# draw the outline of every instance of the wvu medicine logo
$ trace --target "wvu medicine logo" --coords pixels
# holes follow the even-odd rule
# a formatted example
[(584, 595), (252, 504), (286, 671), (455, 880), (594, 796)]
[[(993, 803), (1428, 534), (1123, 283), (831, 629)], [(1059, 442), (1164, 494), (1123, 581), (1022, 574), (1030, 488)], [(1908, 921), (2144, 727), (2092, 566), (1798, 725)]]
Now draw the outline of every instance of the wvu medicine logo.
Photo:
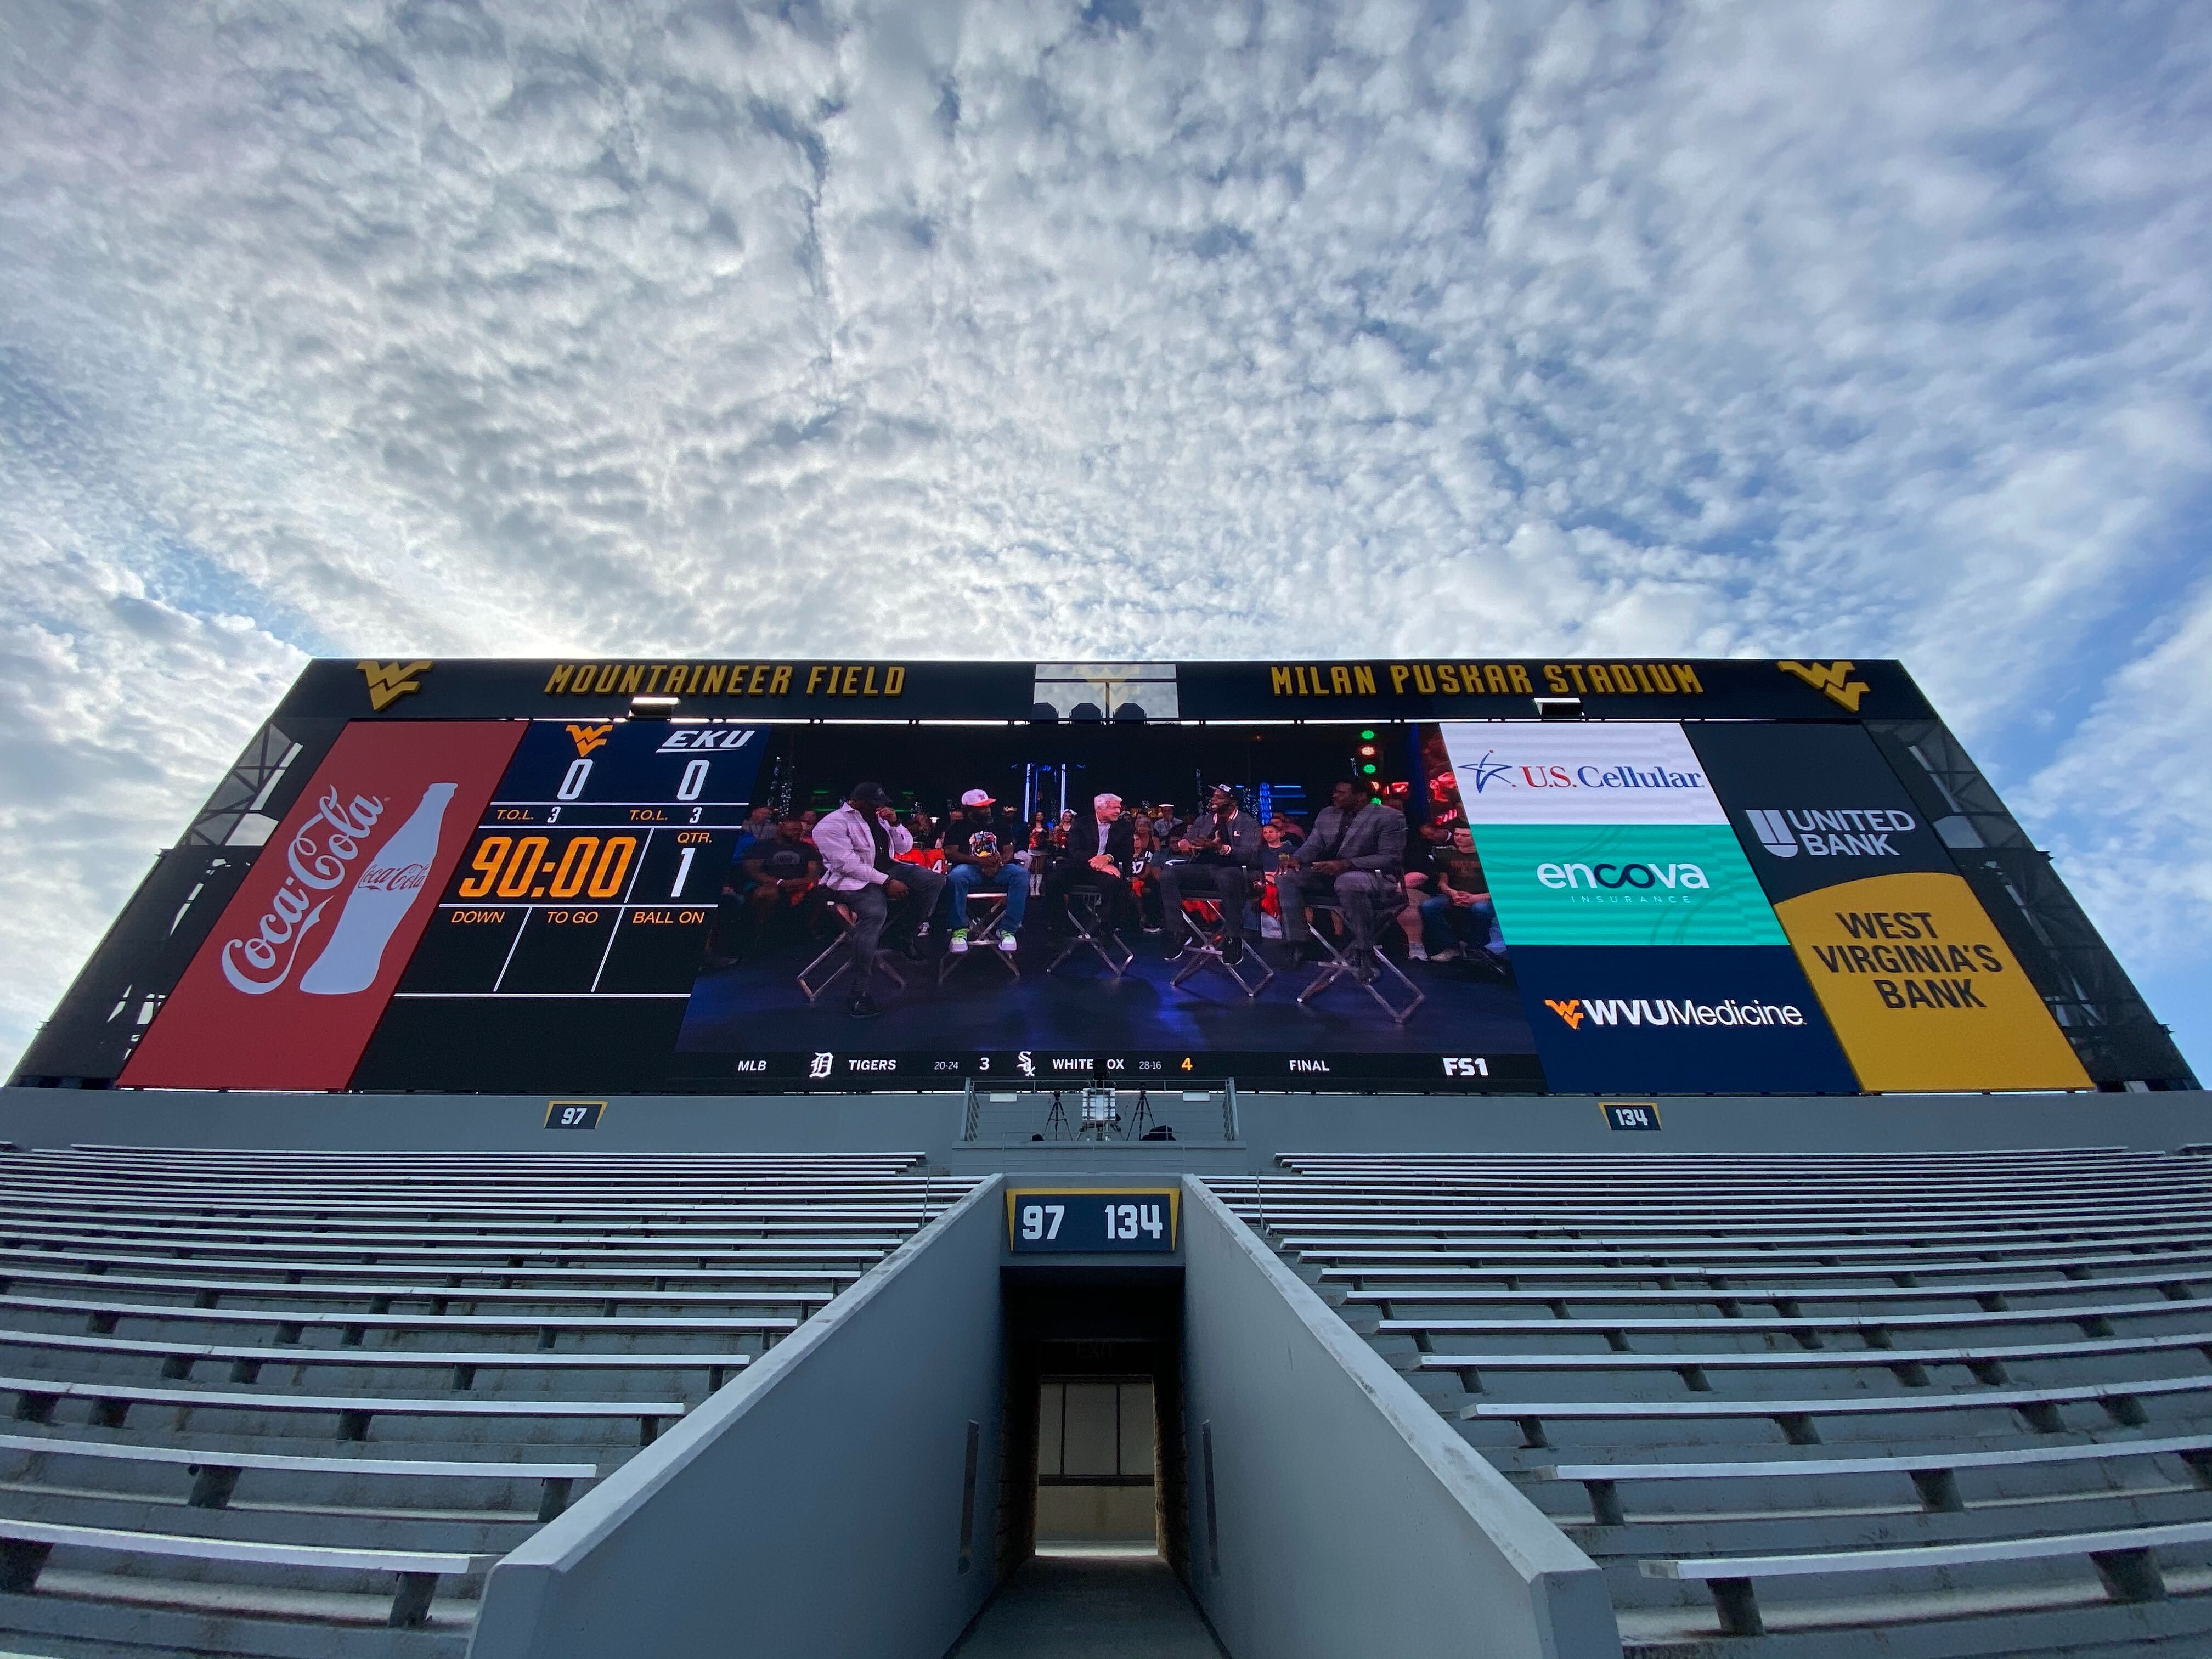
[(1571, 1030), (1577, 1030), (1586, 1017), (1580, 998), (1563, 1001), (1546, 999), (1545, 1005), (1566, 1023)]
[(433, 668), (432, 660), (425, 659), (405, 663), (382, 664), (364, 659), (356, 665), (365, 677), (372, 712), (380, 712), (403, 696), (420, 690), (419, 676)]
[(1865, 683), (1849, 678), (1855, 662), (1848, 659), (1838, 659), (1829, 665), (1783, 661), (1778, 665), (1782, 672), (1796, 676), (1850, 712), (1857, 713), (1863, 696), (1871, 688)]
[(611, 733), (611, 724), (604, 723), (592, 726), (567, 725), (565, 728), (574, 743), (580, 757), (587, 757), (605, 744)]

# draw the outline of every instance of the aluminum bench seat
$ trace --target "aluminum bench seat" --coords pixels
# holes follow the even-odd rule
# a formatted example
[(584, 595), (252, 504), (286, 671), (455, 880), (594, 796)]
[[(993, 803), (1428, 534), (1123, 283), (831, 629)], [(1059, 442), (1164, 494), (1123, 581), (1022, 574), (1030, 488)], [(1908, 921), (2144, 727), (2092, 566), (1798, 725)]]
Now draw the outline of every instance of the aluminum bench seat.
[[(1876, 1243), (1955, 1243), (1988, 1238), (1991, 1223), (1930, 1225), (1923, 1217), (1918, 1226), (1905, 1221), (1849, 1227), (1796, 1227), (1745, 1224), (1713, 1227), (1550, 1218), (1518, 1223), (1488, 1206), (1480, 1220), (1420, 1229), (1394, 1225), (1291, 1228), (1270, 1217), (1267, 1227), (1285, 1249), (1468, 1247), (1494, 1240), (1530, 1243), (1555, 1239), (1581, 1249), (1615, 1247), (1700, 1249), (1755, 1243), (1812, 1252), (1832, 1245), (1863, 1247)], [(2198, 1216), (2212, 1218), (2212, 1208), (2161, 1213), (2157, 1223), (2143, 1224), (2139, 1206), (2126, 1218), (2078, 1223), (2055, 1220), (2015, 1230), (2033, 1239), (2043, 1237), (2119, 1240), (2171, 1238), (2201, 1239), (2208, 1230)]]
[(2119, 1379), (2098, 1383), (1999, 1387), (1960, 1391), (1929, 1389), (1900, 1394), (1741, 1400), (1705, 1395), (1692, 1399), (1646, 1400), (1475, 1401), (1459, 1406), (1455, 1414), (1464, 1421), (1510, 1421), (1521, 1427), (1525, 1447), (1540, 1449), (1549, 1444), (1545, 1422), (1647, 1421), (1766, 1419), (1774, 1422), (1791, 1444), (1820, 1444), (1816, 1424), (1821, 1417), (1853, 1417), (1994, 1409), (2019, 1411), (2039, 1433), (2062, 1431), (2056, 1408), (2067, 1404), (2095, 1404), (2123, 1426), (2141, 1427), (2146, 1420), (2140, 1401), (2160, 1396), (2212, 1394), (2212, 1374), (2199, 1377)]
[(2172, 1455), (2186, 1461), (2199, 1486), (2212, 1486), (2212, 1431), (2179, 1437), (1989, 1451), (1951, 1450), (1885, 1456), (1663, 1463), (1631, 1462), (1534, 1465), (1522, 1470), (1530, 1479), (1582, 1483), (1589, 1493), (1596, 1525), (1626, 1525), (1616, 1490), (1620, 1482), (1696, 1482), (1728, 1480), (1802, 1479), (1895, 1474), (1908, 1476), (1924, 1509), (1954, 1512), (1967, 1508), (1953, 1478), (1958, 1471), (2105, 1463), (2125, 1459)]
[(0, 1392), (55, 1403), (64, 1399), (89, 1401), (97, 1407), (108, 1404), (164, 1406), (183, 1410), (210, 1409), (331, 1414), (339, 1418), (339, 1439), (364, 1441), (372, 1420), (378, 1417), (635, 1419), (641, 1425), (641, 1443), (651, 1443), (661, 1420), (680, 1418), (687, 1408), (682, 1401), (578, 1400), (532, 1398), (501, 1399), (462, 1396), (434, 1399), (357, 1395), (316, 1395), (206, 1390), (118, 1382), (89, 1382), (0, 1376)]
[(2212, 1331), (2098, 1339), (2077, 1342), (1961, 1347), (1765, 1350), (1753, 1352), (1553, 1353), (1535, 1352), (1424, 1353), (1418, 1356), (1418, 1369), (1468, 1374), (1486, 1370), (1675, 1370), (1692, 1373), (1717, 1370), (1801, 1370), (1842, 1367), (1907, 1370), (1938, 1365), (1957, 1365), (1993, 1374), (2010, 1361), (2059, 1361), (2160, 1352), (2212, 1350)]
[[(1936, 1329), (2029, 1324), (2095, 1322), (2136, 1317), (2185, 1318), (2193, 1312), (2212, 1324), (2212, 1306), (2189, 1300), (2160, 1300), (2018, 1310), (1917, 1313), (1838, 1313), (1824, 1316), (1702, 1316), (1656, 1317), (1582, 1315), (1544, 1320), (1401, 1317), (1379, 1320), (1379, 1334), (1630, 1334), (1643, 1333), (1783, 1334), (1802, 1339), (1826, 1333)], [(2212, 1346), (2212, 1328), (2201, 1340)]]
[(107, 1330), (124, 1319), (148, 1319), (168, 1322), (273, 1325), (295, 1330), (397, 1331), (427, 1334), (566, 1330), (582, 1334), (621, 1332), (696, 1334), (735, 1331), (757, 1331), (786, 1334), (802, 1322), (790, 1316), (753, 1314), (698, 1316), (596, 1314), (409, 1314), (189, 1306), (177, 1304), (78, 1297), (34, 1297), (0, 1293), (0, 1309), (86, 1316), (100, 1321)]
[(1953, 1570), (1984, 1564), (2087, 1556), (2094, 1564), (2110, 1598), (2119, 1602), (2163, 1600), (2167, 1592), (2153, 1553), (2160, 1548), (2212, 1545), (2212, 1520), (2124, 1529), (1906, 1547), (1753, 1557), (1643, 1560), (1638, 1570), (1649, 1578), (1705, 1581), (1713, 1597), (1723, 1635), (1743, 1637), (1765, 1633), (1753, 1584), (1759, 1579), (1794, 1576), (1836, 1576), (1921, 1570)]
[[(1841, 1267), (1864, 1261), (1896, 1265), (1896, 1271), (1923, 1271), (1923, 1263), (1960, 1262), (2002, 1265), (2017, 1255), (2041, 1255), (2069, 1241), (2037, 1238), (2013, 1243), (1993, 1242), (1985, 1232), (1979, 1240), (1916, 1250), (1900, 1248), (1897, 1243), (1778, 1246), (1763, 1249), (1712, 1241), (1686, 1239), (1670, 1249), (1663, 1240), (1619, 1243), (1577, 1237), (1546, 1243), (1522, 1233), (1494, 1245), (1467, 1241), (1420, 1243), (1393, 1249), (1378, 1249), (1374, 1240), (1340, 1245), (1323, 1241), (1280, 1243), (1281, 1249), (1303, 1260), (1334, 1262), (1389, 1262), (1417, 1266), (1518, 1260), (1534, 1265), (1571, 1265), (1580, 1258), (1614, 1266), (1620, 1257), (1691, 1273), (1717, 1263), (1743, 1263), (1749, 1267), (1786, 1267), (1801, 1259), (1807, 1267)], [(2188, 1251), (2204, 1237), (2204, 1230), (2194, 1227), (2137, 1235), (2137, 1242)], [(2084, 1252), (2111, 1252), (2114, 1241), (2100, 1237), (2078, 1241)], [(2136, 1260), (2156, 1259), (2157, 1252), (2147, 1248), (2131, 1253)]]
[[(209, 1298), (233, 1296), (283, 1301), (350, 1300), (573, 1304), (601, 1306), (614, 1302), (663, 1304), (681, 1306), (736, 1304), (816, 1306), (832, 1299), (840, 1285), (852, 1282), (858, 1274), (811, 1274), (815, 1282), (807, 1287), (710, 1290), (656, 1289), (642, 1285), (456, 1285), (442, 1283), (408, 1283), (367, 1268), (362, 1284), (175, 1278), (59, 1271), (0, 1263), (0, 1291), (11, 1287), (11, 1281), (90, 1289), (191, 1294)], [(763, 1273), (751, 1275), (775, 1283), (787, 1277)]]
[[(611, 1267), (487, 1265), (446, 1271), (431, 1263), (411, 1268), (376, 1262), (212, 1261), (165, 1255), (0, 1249), (0, 1286), (13, 1279), (197, 1288), (204, 1283), (222, 1291), (227, 1282), (190, 1278), (189, 1270), (200, 1266), (234, 1273), (259, 1272), (295, 1275), (291, 1279), (238, 1280), (240, 1294), (257, 1289), (368, 1294), (380, 1288), (396, 1295), (449, 1295), (526, 1289), (520, 1285), (462, 1285), (451, 1281), (460, 1276), (556, 1281), (611, 1279), (759, 1282), (768, 1285), (848, 1285), (863, 1268), (822, 1268), (617, 1267)], [(51, 1265), (59, 1261), (171, 1270), (179, 1277), (140, 1279), (120, 1274), (51, 1272)], [(372, 1285), (354, 1288), (334, 1281), (354, 1278), (373, 1280)], [(405, 1281), (392, 1276), (404, 1272), (441, 1276)], [(811, 1289), (803, 1293), (811, 1301), (820, 1294)], [(590, 1290), (574, 1287), (578, 1294), (591, 1295)]]
[(537, 1480), (542, 1485), (537, 1520), (550, 1520), (563, 1510), (575, 1482), (597, 1480), (601, 1471), (595, 1463), (495, 1462), (317, 1456), (84, 1441), (0, 1433), (0, 1451), (184, 1468), (194, 1477), (187, 1503), (199, 1508), (225, 1508), (245, 1471), (331, 1474), (414, 1480)]
[(488, 1572), (497, 1556), (362, 1549), (183, 1536), (0, 1518), (0, 1591), (24, 1595), (32, 1593), (53, 1548), (59, 1547), (129, 1556), (182, 1558), (207, 1562), (396, 1575), (398, 1583), (387, 1623), (393, 1626), (419, 1626), (427, 1620), (438, 1579), (444, 1577), (476, 1576)]
[[(2051, 1288), (2115, 1282), (2088, 1272), (2095, 1267), (2212, 1262), (2212, 1249), (2197, 1249), (1991, 1261), (1985, 1256), (1941, 1257), (1930, 1261), (1884, 1260), (1857, 1265), (1778, 1261), (1775, 1254), (1760, 1254), (1743, 1267), (1702, 1266), (1667, 1261), (1627, 1266), (1602, 1262), (1557, 1266), (1559, 1251), (1531, 1252), (1527, 1260), (1483, 1266), (1455, 1261), (1410, 1261), (1394, 1256), (1388, 1266), (1330, 1267), (1317, 1270), (1321, 1280), (1389, 1279), (1397, 1281), (1424, 1279), (1504, 1279), (1577, 1281), (1665, 1277), (1757, 1297), (1738, 1281), (1792, 1282), (1885, 1277), (1913, 1279), (2032, 1271), (2081, 1272), (2083, 1277), (2052, 1281)], [(1981, 1287), (1898, 1286), (1947, 1294), (1977, 1294)]]
[[(1906, 1303), (1985, 1297), (2097, 1294), (2126, 1289), (2179, 1290), (2194, 1282), (2212, 1281), (2212, 1264), (2201, 1273), (2102, 1274), (2092, 1278), (1980, 1282), (1961, 1285), (1806, 1285), (1792, 1282), (1762, 1288), (1723, 1285), (1692, 1285), (1662, 1288), (1596, 1285), (1530, 1289), (1407, 1285), (1395, 1288), (1361, 1287), (1334, 1291), (1346, 1304), (1387, 1306), (1397, 1303), (1528, 1304), (1565, 1306), (1579, 1303), (1666, 1305), (1728, 1303), (1797, 1303), (1855, 1301)], [(2197, 1298), (2172, 1296), (2161, 1311)], [(1322, 1275), (1324, 1280), (1347, 1276), (1333, 1269)], [(1362, 1273), (1362, 1279), (1387, 1278), (1384, 1273)]]
[(603, 1233), (562, 1238), (535, 1234), (507, 1237), (472, 1231), (453, 1242), (413, 1243), (425, 1229), (360, 1233), (241, 1226), (211, 1231), (176, 1226), (73, 1229), (9, 1226), (0, 1220), (0, 1241), (46, 1240), (57, 1255), (73, 1246), (172, 1243), (179, 1260), (224, 1250), (252, 1254), (447, 1260), (473, 1257), (640, 1260), (741, 1257), (752, 1261), (874, 1260), (895, 1249), (907, 1235), (857, 1239), (801, 1237), (787, 1242), (754, 1236), (717, 1234), (688, 1237), (672, 1231), (632, 1239), (611, 1239)]
[(162, 1358), (165, 1377), (182, 1381), (199, 1362), (227, 1362), (234, 1366), (233, 1382), (252, 1382), (262, 1366), (341, 1366), (371, 1370), (448, 1369), (458, 1389), (470, 1387), (475, 1372), (485, 1370), (531, 1370), (548, 1372), (702, 1370), (708, 1372), (710, 1389), (720, 1388), (724, 1372), (744, 1369), (757, 1357), (750, 1354), (627, 1348), (612, 1352), (525, 1349), (476, 1352), (348, 1346), (204, 1345), (94, 1334), (0, 1329), (0, 1348), (26, 1348), (46, 1352)]
[(28, 1201), (0, 1186), (0, 1198), (12, 1215), (100, 1222), (135, 1219), (163, 1221), (179, 1214), (204, 1220), (270, 1218), (343, 1222), (353, 1224), (374, 1218), (410, 1227), (421, 1220), (444, 1226), (520, 1223), (642, 1230), (696, 1224), (703, 1219), (732, 1225), (823, 1228), (831, 1225), (903, 1225), (938, 1208), (920, 1200), (876, 1204), (824, 1203), (652, 1202), (613, 1197), (600, 1200), (495, 1205), (457, 1201), (405, 1204), (257, 1194), (233, 1199), (136, 1197), (106, 1192), (70, 1203), (47, 1196)]

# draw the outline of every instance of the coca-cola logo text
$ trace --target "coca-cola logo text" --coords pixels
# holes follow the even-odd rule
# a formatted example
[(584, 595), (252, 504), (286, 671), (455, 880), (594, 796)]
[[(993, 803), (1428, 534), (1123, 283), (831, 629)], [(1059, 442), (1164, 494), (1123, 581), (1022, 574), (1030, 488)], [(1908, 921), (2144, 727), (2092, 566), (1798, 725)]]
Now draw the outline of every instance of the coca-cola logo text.
[[(289, 874), (260, 919), (257, 933), (250, 939), (233, 939), (224, 945), (222, 957), (223, 972), (232, 987), (249, 995), (265, 994), (286, 983), (305, 938), (319, 924), (333, 890), (341, 886), (362, 853), (365, 838), (384, 815), (385, 799), (356, 795), (349, 804), (342, 804), (335, 785), (322, 796), (316, 813), (284, 849)], [(420, 887), (427, 873), (423, 866), (410, 865), (368, 872), (392, 888)]]

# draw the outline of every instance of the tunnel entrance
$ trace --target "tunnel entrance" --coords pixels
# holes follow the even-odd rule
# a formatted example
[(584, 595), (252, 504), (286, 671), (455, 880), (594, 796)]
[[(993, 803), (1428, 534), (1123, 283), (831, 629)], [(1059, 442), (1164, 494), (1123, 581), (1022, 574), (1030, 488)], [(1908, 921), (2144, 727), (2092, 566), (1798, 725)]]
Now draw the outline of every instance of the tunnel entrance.
[(1038, 1384), (1037, 1472), (1035, 1498), (1035, 1544), (1042, 1549), (1103, 1543), (1158, 1547), (1158, 1522), (1156, 1493), (1158, 1453), (1154, 1382), (1151, 1376), (1046, 1376)]
[(1182, 1399), (1182, 1269), (1171, 1266), (1006, 1267), (1002, 1279), (1007, 1370), (998, 1551), (999, 1590), (953, 1650), (956, 1659), (1122, 1659), (1136, 1652), (1163, 1659), (1223, 1659), (1185, 1586), (1188, 1528), (1184, 1475), (1186, 1434)]
[(1034, 1555), (1098, 1553), (1156, 1554), (1180, 1577), (1187, 1559), (1188, 1526), (1183, 1475), (1185, 1437), (1181, 1402), (1182, 1279), (1179, 1267), (1008, 1267), (1002, 1285), (1008, 1364), (999, 1565), (1003, 1582)]

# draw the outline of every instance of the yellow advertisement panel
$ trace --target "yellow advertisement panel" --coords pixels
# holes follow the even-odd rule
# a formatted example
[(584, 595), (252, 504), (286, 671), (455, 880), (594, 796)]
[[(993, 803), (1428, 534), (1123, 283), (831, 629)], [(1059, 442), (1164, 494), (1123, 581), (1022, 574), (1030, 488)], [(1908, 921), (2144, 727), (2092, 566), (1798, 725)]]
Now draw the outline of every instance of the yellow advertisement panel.
[(2090, 1088), (2090, 1080), (2045, 1006), (1963, 878), (1954, 874), (1919, 872), (1870, 877), (1822, 889), (1776, 903), (1776, 912), (1863, 1087), (1873, 1092)]

